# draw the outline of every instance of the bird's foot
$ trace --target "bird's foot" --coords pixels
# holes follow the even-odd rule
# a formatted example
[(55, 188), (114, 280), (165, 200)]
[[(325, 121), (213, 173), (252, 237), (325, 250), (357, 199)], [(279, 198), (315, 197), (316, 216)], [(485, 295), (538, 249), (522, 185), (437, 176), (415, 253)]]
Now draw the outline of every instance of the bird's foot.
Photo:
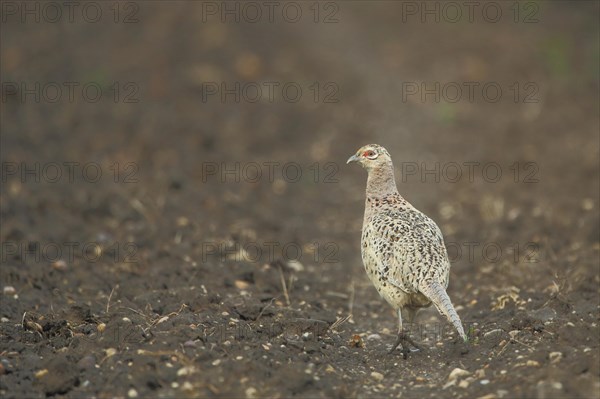
[(406, 331), (401, 331), (403, 332), (399, 332), (397, 339), (388, 353), (390, 354), (393, 353), (396, 348), (401, 345), (402, 349), (403, 358), (407, 360), (408, 353), (410, 353), (410, 346), (411, 346), (420, 351), (422, 348), (414, 342), (414, 340), (410, 337)]

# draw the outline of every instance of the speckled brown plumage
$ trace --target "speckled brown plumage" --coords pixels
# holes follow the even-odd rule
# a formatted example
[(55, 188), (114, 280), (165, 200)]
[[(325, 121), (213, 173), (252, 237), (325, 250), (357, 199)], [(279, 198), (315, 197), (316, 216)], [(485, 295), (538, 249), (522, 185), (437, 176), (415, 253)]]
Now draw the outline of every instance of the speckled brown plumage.
[(440, 229), (431, 219), (408, 203), (397, 191), (391, 158), (386, 149), (378, 145), (372, 144), (361, 148), (347, 162), (359, 162), (368, 172), (365, 207), (361, 241), (362, 258), (367, 274), (379, 293), (394, 309), (398, 310), (399, 324), (399, 332), (398, 339), (392, 350), (402, 342), (404, 355), (408, 352), (408, 344), (417, 345), (403, 332), (401, 311), (405, 310), (411, 323), (418, 309), (434, 304), (440, 312), (448, 318), (463, 339), (467, 339), (459, 318), (446, 292), (449, 279), (450, 264)]

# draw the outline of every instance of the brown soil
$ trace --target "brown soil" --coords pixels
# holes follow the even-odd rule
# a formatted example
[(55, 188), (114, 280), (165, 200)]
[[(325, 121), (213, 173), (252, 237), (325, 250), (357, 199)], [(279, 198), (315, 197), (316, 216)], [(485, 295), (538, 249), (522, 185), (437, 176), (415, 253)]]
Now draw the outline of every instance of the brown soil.
[[(599, 79), (598, 2), (522, 2), (517, 24), (511, 2), (499, 2), (504, 16), (498, 23), (487, 22), (476, 9), (474, 22), (422, 21), (395, 2), (318, 3), (318, 23), (314, 23), (314, 2), (297, 2), (304, 14), (298, 23), (287, 22), (276, 12), (274, 22), (220, 21), (205, 5), (221, 7), (222, 2), (123, 2), (115, 24), (113, 4), (97, 3), (104, 13), (99, 23), (89, 23), (77, 11), (72, 22), (31, 21), (5, 11), (1, 31), (2, 129), (0, 349), (0, 395), (5, 398), (42, 397), (378, 397), (541, 398), (600, 397), (599, 300)], [(449, 293), (472, 339), (466, 352), (454, 332), (433, 308), (422, 312), (412, 332), (425, 349), (403, 359), (400, 352), (386, 354), (397, 326), (393, 310), (378, 296), (362, 269), (359, 242), (366, 174), (356, 166), (345, 166), (347, 157), (369, 141), (385, 145), (395, 159), (400, 193), (440, 224), (453, 260)], [(475, 98), (453, 101), (452, 82), (494, 83), (504, 90), (501, 99), (493, 103), (476, 89)], [(246, 85), (238, 103), (231, 93), (222, 102), (208, 82)], [(78, 82), (72, 102), (66, 92), (54, 103), (51, 83)], [(434, 88), (439, 81), (441, 100), (407, 93), (424, 82)], [(83, 96), (80, 89), (93, 82), (104, 94), (96, 103)], [(298, 102), (278, 89), (290, 82), (303, 90)], [(39, 82), (40, 100), (20, 89), (22, 81), (32, 88)], [(273, 101), (268, 100), (265, 82), (278, 82)], [(72, 182), (64, 162), (78, 162)], [(256, 86), (263, 88), (262, 99), (251, 103)], [(52, 163), (64, 173), (55, 183)], [(463, 168), (461, 177), (455, 180), (454, 162)], [(476, 165), (471, 180), (464, 165)], [(499, 178), (488, 168), (487, 164), (503, 172)], [(533, 12), (537, 22), (522, 23)], [(257, 164), (263, 176), (254, 179)]]

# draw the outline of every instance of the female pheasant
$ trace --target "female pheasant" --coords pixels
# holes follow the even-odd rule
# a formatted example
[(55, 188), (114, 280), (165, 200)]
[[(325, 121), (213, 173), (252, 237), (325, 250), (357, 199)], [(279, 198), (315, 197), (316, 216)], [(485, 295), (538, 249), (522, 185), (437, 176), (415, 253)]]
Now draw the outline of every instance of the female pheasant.
[(361, 242), (361, 253), (366, 272), (379, 293), (398, 313), (399, 322), (398, 337), (390, 352), (402, 343), (402, 353), (406, 359), (410, 345), (419, 348), (403, 329), (402, 322), (402, 309), (408, 317), (408, 322), (412, 323), (417, 311), (421, 308), (430, 306), (432, 302), (441, 314), (445, 315), (465, 342), (467, 341), (461, 322), (446, 292), (448, 286), (450, 265), (442, 234), (435, 222), (411, 205), (399, 194), (395, 181), (392, 160), (387, 150), (380, 145), (372, 144), (361, 147), (346, 163), (357, 162), (368, 171), (365, 208)]

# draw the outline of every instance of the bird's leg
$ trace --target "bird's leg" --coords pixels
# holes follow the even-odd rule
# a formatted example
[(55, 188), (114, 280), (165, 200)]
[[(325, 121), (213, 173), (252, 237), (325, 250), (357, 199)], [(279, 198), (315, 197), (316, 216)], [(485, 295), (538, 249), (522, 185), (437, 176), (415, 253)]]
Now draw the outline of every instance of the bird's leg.
[[(414, 324), (414, 320), (417, 313), (418, 309), (412, 308), (407, 308), (409, 326), (413, 328), (413, 330), (415, 326)], [(407, 333), (407, 339), (410, 344), (417, 349), (421, 350), (422, 348), (413, 341)]]
[[(392, 353), (400, 344), (402, 347), (402, 351), (404, 359), (406, 359), (409, 352), (410, 352), (409, 345), (411, 345), (417, 349), (421, 349), (412, 339), (408, 333), (403, 330), (402, 316), (400, 308), (398, 310), (398, 336), (389, 353)], [(412, 309), (408, 309), (410, 325), (411, 325), (415, 315), (415, 311)]]

